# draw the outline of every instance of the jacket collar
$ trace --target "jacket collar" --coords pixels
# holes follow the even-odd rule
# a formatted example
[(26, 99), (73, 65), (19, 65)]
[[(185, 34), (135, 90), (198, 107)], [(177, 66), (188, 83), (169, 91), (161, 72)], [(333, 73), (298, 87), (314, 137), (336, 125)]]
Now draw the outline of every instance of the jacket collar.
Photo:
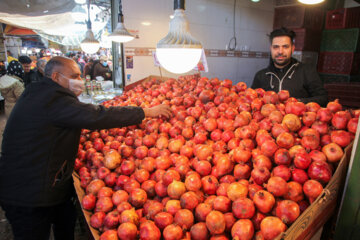
[(280, 69), (275, 66), (273, 61), (272, 58), (270, 58), (270, 62), (268, 67), (268, 71), (270, 71), (277, 74), (279, 73), (283, 73), (287, 72), (289, 68), (290, 68), (295, 64), (299, 62), (294, 58), (291, 58), (291, 59), (290, 63), (286, 66), (284, 68)]

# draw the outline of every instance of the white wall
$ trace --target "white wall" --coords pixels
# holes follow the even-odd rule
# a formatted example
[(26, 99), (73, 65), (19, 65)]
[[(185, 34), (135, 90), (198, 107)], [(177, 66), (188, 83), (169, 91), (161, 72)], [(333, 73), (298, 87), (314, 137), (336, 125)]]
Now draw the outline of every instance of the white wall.
[[(225, 50), (226, 46), (233, 35), (233, 8), (234, 0), (187, 0), (185, 12), (190, 23), (190, 30), (193, 36), (202, 42), (204, 49), (220, 49)], [(128, 0), (122, 1), (126, 28), (138, 30), (140, 38), (125, 44), (125, 47), (150, 47), (155, 48), (158, 41), (168, 33), (169, 17), (173, 12), (173, 0)], [(237, 44), (237, 50), (241, 50), (245, 47), (251, 51), (268, 51), (268, 41), (266, 36), (272, 29), (274, 7), (273, 0), (263, 0), (255, 4), (249, 0), (237, 0), (236, 9), (236, 17), (235, 21)], [(243, 81), (250, 85), (255, 73), (268, 64), (268, 59), (264, 59), (228, 57), (207, 57), (209, 69), (209, 73), (202, 73), (203, 76), (214, 77), (221, 79), (230, 79), (236, 82)], [(126, 73), (131, 75), (132, 81), (136, 81), (151, 75), (159, 75), (159, 69), (154, 66), (152, 57), (146, 56), (134, 56), (134, 69), (126, 69)], [(145, 26), (140, 23), (146, 20), (152, 24), (149, 26)], [(165, 76), (177, 76), (162, 70)]]

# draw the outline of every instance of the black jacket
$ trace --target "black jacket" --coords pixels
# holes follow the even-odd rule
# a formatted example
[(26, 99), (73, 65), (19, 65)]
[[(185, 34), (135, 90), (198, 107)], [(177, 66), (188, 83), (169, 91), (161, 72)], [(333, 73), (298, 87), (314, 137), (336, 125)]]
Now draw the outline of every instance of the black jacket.
[(328, 101), (327, 97), (327, 93), (319, 76), (314, 67), (310, 65), (301, 63), (296, 60), (292, 58), (289, 65), (282, 69), (277, 69), (271, 60), (268, 67), (257, 72), (254, 78), (251, 88), (255, 89), (258, 88), (262, 88), (266, 91), (273, 91), (278, 92), (281, 90), (289, 90), (290, 96), (296, 98), (305, 103), (312, 102), (316, 102), (322, 106), (326, 105)]
[(72, 183), (71, 175), (73, 170), (75, 157), (77, 153), (81, 129), (103, 129), (131, 125), (140, 123), (144, 117), (144, 111), (139, 107), (112, 107), (108, 108), (79, 102), (76, 96), (70, 91), (62, 87), (48, 78), (44, 78), (39, 82), (30, 84), (18, 100), (7, 122), (3, 137), (2, 154), (0, 161), (0, 201), (11, 205), (35, 207), (56, 205), (66, 200), (71, 193)]
[(24, 79), (24, 86), (26, 87), (31, 83), (40, 81), (41, 77), (42, 77), (41, 73), (38, 72), (38, 70), (34, 71), (35, 70), (30, 70), (30, 72), (26, 73), (25, 72)]

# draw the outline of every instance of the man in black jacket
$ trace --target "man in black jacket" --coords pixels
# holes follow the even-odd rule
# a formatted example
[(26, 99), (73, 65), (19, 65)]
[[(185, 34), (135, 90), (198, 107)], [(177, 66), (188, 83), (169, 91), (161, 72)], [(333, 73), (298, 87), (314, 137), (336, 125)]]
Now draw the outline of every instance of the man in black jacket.
[(62, 57), (54, 57), (47, 64), (45, 70), (45, 77), (41, 81), (29, 85), (17, 102), (12, 112), (5, 128), (0, 161), (0, 205), (4, 210), (13, 230), (15, 240), (22, 239), (44, 240), (49, 238), (50, 228), (52, 224), (55, 238), (69, 240), (74, 239), (75, 212), (74, 205), (71, 199), (73, 195), (72, 174), (75, 158), (77, 153), (81, 129), (104, 129), (139, 124), (146, 117), (157, 117), (161, 115), (169, 118), (171, 114), (170, 106), (160, 105), (151, 108), (131, 107), (112, 107), (108, 108), (79, 102), (77, 97), (81, 92), (82, 81), (80, 77), (81, 73), (77, 65), (73, 60)]
[(31, 65), (32, 61), (30, 57), (26, 56), (21, 56), (19, 57), (19, 61), (22, 65), (24, 70), (24, 79), (23, 77), (24, 82), (24, 86), (27, 87), (30, 83), (35, 82), (36, 82), (39, 80), (37, 72), (31, 69)]
[(255, 89), (258, 88), (262, 88), (267, 91), (273, 91), (278, 92), (282, 90), (288, 90), (291, 96), (305, 103), (312, 102), (316, 102), (324, 107), (328, 103), (327, 93), (323, 86), (323, 84), (314, 66), (309, 65), (298, 62), (296, 59), (292, 58), (292, 54), (295, 48), (294, 41), (295, 33), (285, 28), (284, 28), (274, 30), (270, 35), (271, 51), (271, 56), (270, 63), (268, 67), (257, 72), (254, 78), (251, 88)]

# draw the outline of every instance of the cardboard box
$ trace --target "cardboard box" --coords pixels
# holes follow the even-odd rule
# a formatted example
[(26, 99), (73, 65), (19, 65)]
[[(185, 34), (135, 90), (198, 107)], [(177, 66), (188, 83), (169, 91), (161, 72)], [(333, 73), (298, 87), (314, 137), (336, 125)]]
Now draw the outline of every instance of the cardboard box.
[(344, 182), (346, 177), (347, 169), (351, 154), (352, 146), (352, 142), (345, 150), (345, 154), (339, 163), (334, 174), (320, 196), (307, 208), (291, 226), (287, 231), (278, 236), (276, 240), (286, 239), (287, 240), (304, 240), (311, 239), (316, 233), (327, 221), (334, 213), (337, 203), (337, 199), (343, 191)]

